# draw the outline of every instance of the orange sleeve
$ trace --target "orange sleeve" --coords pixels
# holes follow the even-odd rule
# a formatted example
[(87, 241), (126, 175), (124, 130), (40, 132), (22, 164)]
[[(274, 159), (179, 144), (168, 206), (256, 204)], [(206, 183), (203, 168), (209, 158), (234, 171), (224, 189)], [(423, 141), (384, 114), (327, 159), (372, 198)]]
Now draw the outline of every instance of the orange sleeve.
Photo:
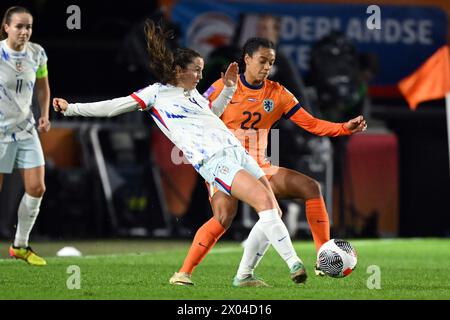
[(329, 136), (334, 137), (344, 135), (351, 135), (351, 131), (345, 128), (343, 123), (336, 123), (323, 120), (314, 117), (301, 107), (289, 119), (291, 120), (299, 126), (311, 133), (315, 134), (319, 136)]
[(300, 106), (299, 102), (295, 96), (288, 90), (283, 86), (279, 84), (279, 96), (280, 102), (284, 109), (284, 117), (288, 118), (293, 114), (296, 112), (296, 111)]
[(203, 96), (211, 102), (215, 100), (218, 97), (224, 86), (223, 80), (219, 79), (213, 83), (203, 94)]

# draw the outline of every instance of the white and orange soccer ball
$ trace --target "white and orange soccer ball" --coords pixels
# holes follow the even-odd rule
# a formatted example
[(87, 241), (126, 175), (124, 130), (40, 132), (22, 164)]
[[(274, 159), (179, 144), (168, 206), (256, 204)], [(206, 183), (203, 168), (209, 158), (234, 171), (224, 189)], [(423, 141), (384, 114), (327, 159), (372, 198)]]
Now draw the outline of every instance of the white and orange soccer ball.
[(357, 255), (356, 251), (353, 247), (348, 241), (340, 239), (331, 239), (322, 245), (319, 250), (317, 254), (317, 258), (318, 264), (320, 268), (326, 275), (337, 278), (345, 277), (349, 275), (355, 268), (357, 264)]

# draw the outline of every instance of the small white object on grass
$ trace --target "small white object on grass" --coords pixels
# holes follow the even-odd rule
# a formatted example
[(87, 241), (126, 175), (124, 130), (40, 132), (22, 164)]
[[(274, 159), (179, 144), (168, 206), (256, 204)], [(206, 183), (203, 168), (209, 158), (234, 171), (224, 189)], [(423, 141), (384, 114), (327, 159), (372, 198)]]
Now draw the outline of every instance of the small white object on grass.
[(73, 247), (68, 246), (64, 247), (57, 252), (57, 256), (63, 257), (76, 256), (82, 256), (81, 252), (77, 249), (74, 247)]

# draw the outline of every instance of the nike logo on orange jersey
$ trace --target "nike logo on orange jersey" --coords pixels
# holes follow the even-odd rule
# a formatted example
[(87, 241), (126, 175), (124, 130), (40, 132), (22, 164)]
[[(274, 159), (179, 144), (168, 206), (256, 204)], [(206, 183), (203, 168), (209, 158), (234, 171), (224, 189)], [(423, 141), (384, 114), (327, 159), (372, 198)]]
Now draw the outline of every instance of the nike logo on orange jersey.
[(241, 102), (239, 101), (230, 101), (230, 104), (235, 104)]

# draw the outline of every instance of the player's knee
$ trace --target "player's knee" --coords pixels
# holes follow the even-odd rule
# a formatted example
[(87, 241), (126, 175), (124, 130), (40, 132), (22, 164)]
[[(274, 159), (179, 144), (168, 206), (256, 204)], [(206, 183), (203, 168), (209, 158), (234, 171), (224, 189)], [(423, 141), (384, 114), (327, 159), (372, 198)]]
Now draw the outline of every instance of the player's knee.
[(44, 197), (43, 196), (46, 190), (45, 184), (35, 184), (37, 185), (33, 185), (27, 188), (26, 191), (30, 196), (38, 198)]
[(306, 190), (305, 189), (306, 199), (308, 199), (317, 198), (321, 196), (321, 188), (320, 184), (317, 180), (310, 178), (309, 178), (304, 186)]
[(269, 191), (265, 191), (258, 194), (258, 201), (254, 207), (257, 212), (277, 208), (277, 206), (276, 202), (274, 198), (270, 193)]
[(214, 217), (225, 229), (228, 229), (231, 225), (234, 218), (237, 210), (235, 205), (229, 201), (228, 202), (228, 198), (222, 199), (215, 198), (212, 204)]
[(226, 229), (228, 229), (231, 225), (234, 218), (236, 214), (234, 211), (231, 211), (223, 209), (219, 209), (214, 212), (214, 216), (217, 221)]

